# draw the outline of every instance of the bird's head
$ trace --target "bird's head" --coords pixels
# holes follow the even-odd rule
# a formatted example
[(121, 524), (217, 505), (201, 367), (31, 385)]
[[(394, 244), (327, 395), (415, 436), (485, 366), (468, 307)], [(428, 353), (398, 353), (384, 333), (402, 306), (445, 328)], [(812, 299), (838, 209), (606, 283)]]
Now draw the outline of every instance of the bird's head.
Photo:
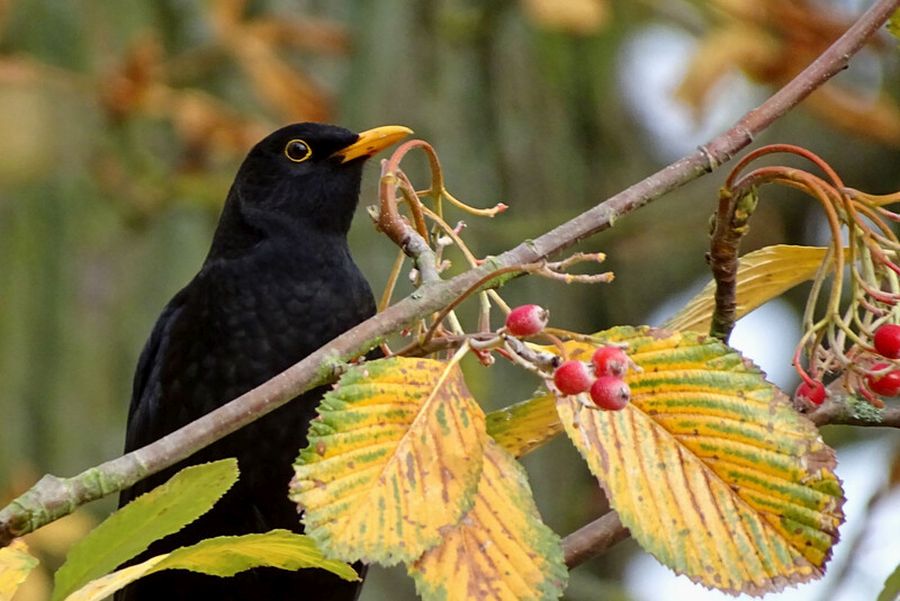
[(384, 126), (357, 133), (337, 126), (317, 123), (300, 123), (284, 127), (269, 135), (254, 146), (239, 169), (228, 201), (246, 218), (259, 225), (268, 222), (300, 223), (320, 230), (347, 233), (358, 199), (363, 165), (366, 159), (411, 133), (410, 129), (400, 126)]

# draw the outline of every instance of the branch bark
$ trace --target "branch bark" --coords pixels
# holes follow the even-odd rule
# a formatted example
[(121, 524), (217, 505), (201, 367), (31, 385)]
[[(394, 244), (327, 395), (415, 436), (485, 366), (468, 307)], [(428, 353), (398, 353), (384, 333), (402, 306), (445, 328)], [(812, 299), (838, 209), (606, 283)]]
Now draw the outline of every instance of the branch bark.
[(622, 524), (616, 512), (610, 511), (599, 518), (589, 523), (567, 536), (563, 541), (563, 549), (566, 566), (571, 570), (591, 558), (604, 552), (614, 545), (628, 538), (630, 534), (626, 527)]
[(847, 66), (850, 59), (900, 5), (900, 0), (878, 0), (824, 53), (792, 81), (761, 105), (741, 118), (737, 124), (702, 147), (582, 214), (533, 240), (523, 243), (478, 267), (446, 281), (429, 283), (413, 294), (344, 334), (279, 375), (207, 415), (145, 447), (89, 469), (71, 478), (46, 476), (0, 512), (0, 545), (5, 546), (15, 537), (23, 535), (70, 513), (80, 505), (128, 487), (145, 477), (172, 465), (289, 401), (301, 393), (329, 381), (339, 363), (360, 355), (379, 343), (386, 335), (446, 306), (476, 282), (498, 269), (539, 261), (611, 226), (615, 220), (634, 211), (655, 199), (713, 170), (730, 159), (756, 136), (828, 80)]
[(849, 425), (871, 427), (879, 427), (900, 428), (900, 407), (890, 406), (878, 411), (877, 416), (869, 415), (861, 415), (853, 410), (851, 405), (846, 402), (826, 402), (806, 415), (816, 426), (831, 425)]

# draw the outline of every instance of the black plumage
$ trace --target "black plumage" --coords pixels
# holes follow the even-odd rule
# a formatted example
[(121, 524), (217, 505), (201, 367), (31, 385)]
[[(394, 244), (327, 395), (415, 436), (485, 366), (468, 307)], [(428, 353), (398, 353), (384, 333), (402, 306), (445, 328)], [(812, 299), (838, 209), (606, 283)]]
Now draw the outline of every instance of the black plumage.
[[(303, 123), (281, 128), (258, 143), (243, 162), (227, 197), (208, 256), (196, 277), (165, 306), (141, 355), (136, 372), (128, 420), (126, 451), (137, 449), (186, 424), (264, 382), (375, 312), (371, 289), (351, 258), (346, 238), (358, 198), (364, 159), (410, 132), (405, 128), (391, 126), (357, 134), (337, 126)], [(295, 506), (286, 498), (292, 460), (306, 443), (306, 430), (323, 390), (313, 390), (193, 455), (186, 461), (149, 478), (121, 494), (120, 506), (163, 482), (185, 465), (237, 456), (241, 473), (240, 480), (209, 513), (178, 533), (152, 545), (137, 561), (208, 537), (266, 531), (278, 527), (302, 532)], [(274, 569), (255, 569), (228, 579), (175, 570), (141, 579), (117, 595), (118, 600), (238, 599), (349, 600), (358, 596), (359, 583), (348, 583), (318, 569), (291, 573)]]

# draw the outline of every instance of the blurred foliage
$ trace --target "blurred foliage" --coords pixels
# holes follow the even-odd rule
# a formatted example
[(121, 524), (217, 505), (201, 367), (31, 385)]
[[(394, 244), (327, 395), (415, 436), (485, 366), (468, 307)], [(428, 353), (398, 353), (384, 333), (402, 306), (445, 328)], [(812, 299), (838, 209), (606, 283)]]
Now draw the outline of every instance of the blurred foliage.
[[(716, 111), (727, 114), (725, 126), (747, 108), (721, 104), (721, 91), (745, 76), (764, 94), (789, 79), (848, 25), (853, 16), (828, 3), (736, 0), (661, 2), (654, 0), (434, 0), (423, 2), (348, 0), (118, 0), (0, 0), (0, 383), (0, 480), (7, 496), (46, 471), (68, 475), (120, 453), (132, 373), (142, 344), (165, 301), (189, 279), (202, 260), (232, 175), (247, 149), (264, 133), (291, 120), (328, 120), (359, 130), (384, 123), (408, 124), (438, 149), (453, 193), (481, 207), (504, 201), (511, 207), (501, 218), (470, 223), (469, 239), (480, 254), (497, 253), (582, 211), (660, 167), (660, 156), (674, 156), (653, 132), (669, 120), (665, 111), (650, 119), (636, 108), (652, 91), (631, 98), (622, 92), (637, 73), (625, 71), (623, 57), (642, 33), (662, 28), (691, 43), (678, 93), (699, 123)], [(523, 278), (508, 286), (507, 299), (540, 303), (552, 309), (554, 325), (591, 332), (619, 323), (642, 323), (659, 303), (705, 276), (707, 222), (722, 176), (714, 175), (672, 194), (581, 247), (608, 253), (616, 284), (599, 287), (570, 286)], [(900, 79), (894, 41), (886, 37), (829, 86), (766, 133), (766, 141), (789, 141), (820, 153), (855, 188), (884, 192), (900, 189), (897, 112)], [(563, 535), (604, 510), (605, 501), (582, 466), (571, 447), (552, 444), (526, 461), (546, 522)], [(744, 250), (782, 242), (813, 242), (817, 213), (786, 194), (758, 210)], [(474, 395), (491, 408), (527, 397), (535, 384), (511, 369), (482, 370), (466, 365)], [(359, 214), (351, 239), (364, 272), (379, 291), (395, 252)], [(365, 597), (400, 599), (410, 588), (378, 572)], [(601, 576), (617, 576), (632, 546), (624, 545), (589, 568)], [(569, 599), (600, 585), (582, 575), (575, 579)], [(363, 205), (375, 198), (372, 166), (364, 186)], [(58, 564), (60, 549), (45, 549), (50, 565)], [(658, 55), (644, 53), (643, 61), (656, 64)]]

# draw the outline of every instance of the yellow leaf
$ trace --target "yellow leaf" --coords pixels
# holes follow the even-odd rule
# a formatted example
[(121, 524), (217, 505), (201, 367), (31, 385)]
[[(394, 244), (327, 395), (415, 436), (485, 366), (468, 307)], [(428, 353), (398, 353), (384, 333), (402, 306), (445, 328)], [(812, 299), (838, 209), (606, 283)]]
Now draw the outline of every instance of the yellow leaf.
[(76, 591), (66, 597), (64, 601), (101, 601), (139, 578), (152, 572), (154, 567), (166, 558), (169, 554), (163, 554), (149, 559), (141, 563), (121, 569), (89, 582)]
[(887, 28), (890, 33), (896, 38), (900, 39), (900, 9), (896, 9), (892, 14), (887, 23)]
[(8, 546), (0, 549), (0, 601), (11, 601), (16, 592), (31, 570), (38, 564), (38, 560), (29, 554), (27, 546), (21, 539), (16, 539)]
[(489, 442), (485, 450), (483, 471), (473, 507), (457, 525), (445, 531), (442, 543), (424, 554), (409, 569), (422, 600), (461, 601), (470, 599), (522, 601), (556, 599), (562, 594), (567, 578), (560, 540), (556, 534), (543, 524), (535, 506), (524, 469), (496, 443)]
[(387, 565), (415, 559), (440, 541), (442, 529), (454, 525), (471, 506), (482, 467), (482, 456), (486, 437), (484, 415), (466, 388), (461, 370), (456, 364), (426, 359), (394, 358), (369, 362), (350, 370), (324, 398), (309, 429), (309, 445), (295, 462), (295, 477), (291, 487), (291, 497), (303, 510), (306, 530), (330, 556), (349, 561), (377, 561)]
[(264, 566), (290, 570), (316, 567), (328, 570), (347, 580), (358, 580), (356, 572), (347, 564), (325, 558), (309, 537), (284, 530), (274, 530), (269, 532), (235, 536), (216, 537), (151, 558), (139, 564), (127, 567), (91, 581), (67, 597), (64, 601), (100, 601), (141, 577), (168, 569), (184, 569), (211, 575), (226, 577), (248, 569)]
[(552, 397), (548, 396), (547, 391), (542, 389), (536, 397), (489, 413), (487, 417), (487, 430), (489, 435), (507, 451), (519, 457), (544, 444), (563, 431)]
[[(784, 245), (776, 245), (763, 248), (741, 257), (737, 274), (737, 318), (742, 317), (776, 296), (803, 282), (813, 278), (827, 252), (827, 248)], [(708, 332), (714, 308), (715, 283), (711, 281), (674, 316), (667, 321), (664, 327), (674, 330)]]
[(223, 577), (227, 577), (250, 568), (264, 566), (293, 571), (305, 568), (320, 568), (331, 572), (346, 580), (359, 580), (358, 573), (346, 563), (326, 558), (310, 537), (281, 529), (237, 536), (223, 536), (204, 540), (194, 545), (178, 549), (168, 554), (167, 558), (153, 569), (154, 572), (166, 569), (179, 568)]
[[(842, 520), (843, 493), (833, 470), (836, 460), (812, 423), (794, 411), (785, 395), (766, 382), (757, 368), (743, 361), (739, 354), (714, 339), (690, 333), (668, 335), (661, 330), (618, 328), (604, 333), (611, 340), (628, 341), (632, 358), (644, 369), (627, 375), (633, 397), (624, 411), (608, 412), (584, 406), (576, 397), (561, 398), (556, 405), (566, 431), (608, 493), (611, 504), (637, 541), (666, 565), (700, 583), (732, 593), (761, 594), (821, 576)], [(594, 349), (590, 345), (569, 343), (571, 357), (587, 360)]]

